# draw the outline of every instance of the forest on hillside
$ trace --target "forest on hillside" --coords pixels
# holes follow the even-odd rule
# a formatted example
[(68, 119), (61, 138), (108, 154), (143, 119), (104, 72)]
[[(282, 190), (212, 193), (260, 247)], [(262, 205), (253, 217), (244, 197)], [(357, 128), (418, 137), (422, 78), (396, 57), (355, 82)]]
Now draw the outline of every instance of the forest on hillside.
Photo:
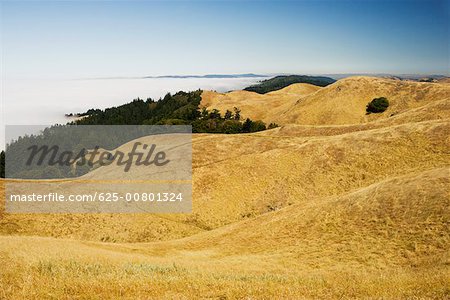
[(337, 81), (329, 77), (319, 76), (293, 75), (284, 75), (280, 76), (277, 76), (273, 78), (261, 81), (260, 83), (247, 87), (243, 90), (255, 92), (260, 94), (264, 94), (273, 91), (279, 90), (288, 86), (292, 84), (299, 83), (306, 83), (315, 85), (323, 87), (333, 83)]
[[(123, 105), (102, 110), (98, 109), (91, 109), (79, 115), (83, 118), (65, 125), (55, 125), (45, 129), (40, 134), (24, 136), (7, 145), (6, 152), (0, 155), (0, 175), (5, 178), (5, 155), (8, 159), (8, 177), (25, 178), (58, 178), (79, 176), (88, 172), (89, 168), (78, 168), (74, 174), (69, 166), (61, 168), (52, 167), (46, 164), (29, 166), (24, 163), (23, 150), (34, 145), (46, 145), (50, 147), (54, 145), (64, 145), (65, 150), (70, 150), (77, 153), (85, 149), (91, 149), (98, 145), (108, 149), (112, 149), (130, 140), (146, 135), (138, 126), (123, 137), (111, 126), (105, 126), (95, 130), (102, 132), (94, 137), (86, 136), (86, 131), (80, 126), (74, 125), (191, 125), (193, 133), (217, 133), (232, 134), (256, 132), (267, 129), (266, 123), (258, 120), (242, 119), (240, 109), (236, 107), (232, 111), (228, 110), (222, 113), (216, 109), (210, 111), (200, 107), (201, 97), (201, 90), (190, 92), (178, 92), (173, 95), (169, 93), (163, 98), (156, 101), (150, 98), (145, 100), (137, 99)], [(277, 124), (269, 124), (268, 128), (275, 128)], [(150, 134), (159, 134), (154, 132)]]
[[(150, 98), (144, 100), (138, 98), (129, 103), (116, 107), (108, 108), (104, 110), (95, 109), (91, 109), (84, 113), (79, 115), (84, 117), (70, 124), (79, 125), (192, 125), (192, 133), (224, 133), (229, 134), (254, 132), (264, 130), (267, 128), (265, 123), (259, 120), (241, 119), (240, 108), (234, 107), (233, 111), (228, 110), (222, 113), (216, 109), (210, 111), (205, 108), (200, 108), (201, 96), (201, 90), (191, 92), (184, 92), (180, 91), (173, 95), (169, 93), (162, 98), (156, 101)], [(270, 128), (276, 127), (276, 124), (269, 124)]]

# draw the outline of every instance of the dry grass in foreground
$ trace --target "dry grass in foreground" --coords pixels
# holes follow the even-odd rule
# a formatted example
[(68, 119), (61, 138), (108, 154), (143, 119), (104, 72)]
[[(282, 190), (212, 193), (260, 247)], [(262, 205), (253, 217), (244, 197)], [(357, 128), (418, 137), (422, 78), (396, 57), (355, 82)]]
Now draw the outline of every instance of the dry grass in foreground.
[[(189, 263), (188, 256), (183, 260), (172, 258), (160, 259), (142, 256), (135, 253), (121, 253), (99, 249), (96, 245), (86, 245), (80, 242), (42, 238), (26, 238), (2, 237), (1, 241), (3, 249), (11, 244), (15, 244), (16, 254), (6, 261), (2, 261), (2, 274), (0, 284), (0, 297), (7, 299), (196, 299), (257, 299), (342, 298), (368, 297), (375, 298), (426, 298), (444, 299), (448, 294), (448, 279), (444, 269), (433, 268), (429, 269), (401, 268), (386, 270), (349, 269), (345, 264), (336, 265), (335, 270), (324, 271), (320, 270), (312, 272), (300, 270), (280, 271), (270, 270), (276, 266), (257, 270), (246, 270), (246, 265), (251, 263), (250, 269), (255, 269), (254, 263), (265, 258), (241, 257), (242, 261), (233, 264), (225, 260), (208, 261), (201, 265)], [(33, 259), (21, 257), (20, 253), (24, 255), (34, 254)], [(39, 245), (39, 254), (29, 248), (35, 248)]]
[(254, 218), (180, 240), (153, 243), (121, 244), (87, 242), (38, 237), (0, 236), (1, 270), (0, 295), (6, 299), (112, 299), (117, 298), (140, 299), (181, 299), (204, 298), (221, 299), (254, 298), (268, 299), (279, 298), (406, 298), (421, 297), (441, 299), (449, 296), (449, 229), (448, 168), (440, 168), (420, 173), (398, 177), (363, 188), (343, 196), (327, 197), (315, 203), (295, 205)]

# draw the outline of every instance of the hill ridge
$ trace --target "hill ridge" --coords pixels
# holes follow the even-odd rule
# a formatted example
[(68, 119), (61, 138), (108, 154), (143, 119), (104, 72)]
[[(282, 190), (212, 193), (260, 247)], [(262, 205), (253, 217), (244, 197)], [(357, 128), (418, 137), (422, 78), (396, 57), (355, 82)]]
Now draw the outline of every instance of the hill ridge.
[[(394, 80), (390, 79), (362, 76), (355, 76), (342, 79), (325, 87), (319, 87), (315, 88), (310, 85), (300, 84), (291, 85), (281, 90), (261, 95), (257, 94), (249, 94), (243, 91), (235, 91), (227, 93), (218, 94), (208, 91), (202, 93), (201, 106), (209, 109), (216, 108), (222, 111), (239, 107), (244, 118), (249, 117), (254, 120), (260, 119), (267, 123), (274, 122), (281, 125), (290, 124), (313, 125), (338, 125), (363, 124), (392, 117), (437, 101), (450, 101), (450, 86), (445, 84)], [(388, 110), (383, 113), (366, 115), (366, 104), (376, 97), (387, 97), (390, 102)], [(439, 115), (439, 111), (430, 111), (429, 114)], [(435, 118), (433, 115), (427, 117)], [(408, 122), (407, 118), (404, 122)]]

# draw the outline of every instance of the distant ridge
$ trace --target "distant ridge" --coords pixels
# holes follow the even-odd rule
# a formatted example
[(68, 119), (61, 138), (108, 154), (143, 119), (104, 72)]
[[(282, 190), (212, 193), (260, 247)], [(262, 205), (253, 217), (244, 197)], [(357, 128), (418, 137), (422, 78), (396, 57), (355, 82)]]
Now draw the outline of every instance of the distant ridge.
[(266, 77), (271, 77), (267, 75), (248, 73), (246, 74), (217, 74), (197, 75), (172, 75), (152, 76), (146, 76), (143, 78), (172, 78), (176, 79), (189, 78), (245, 78)]
[(264, 80), (259, 83), (245, 88), (244, 90), (258, 93), (263, 94), (274, 91), (279, 90), (288, 86), (292, 84), (299, 83), (305, 83), (323, 87), (333, 83), (337, 80), (329, 77), (319, 76), (295, 75), (281, 75), (265, 80)]
[(438, 80), (448, 78), (448, 76), (440, 74), (402, 74), (382, 73), (338, 73), (334, 74), (321, 74), (321, 76), (325, 76), (333, 78), (337, 80), (346, 78), (351, 77), (359, 76), (372, 77), (386, 78), (393, 79), (402, 80), (419, 81), (420, 79), (427, 78)]

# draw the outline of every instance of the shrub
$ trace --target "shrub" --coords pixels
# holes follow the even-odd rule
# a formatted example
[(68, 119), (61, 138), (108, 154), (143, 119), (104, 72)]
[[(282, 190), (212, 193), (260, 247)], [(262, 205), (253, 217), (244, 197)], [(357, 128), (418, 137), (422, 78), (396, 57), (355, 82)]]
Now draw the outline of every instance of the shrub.
[(251, 121), (248, 117), (243, 124), (242, 127), (242, 131), (245, 133), (251, 132), (252, 127), (253, 123), (253, 121)]
[(250, 131), (253, 132), (261, 131), (266, 130), (266, 126), (264, 122), (260, 120), (257, 120), (252, 122)]
[(242, 131), (242, 123), (238, 121), (234, 120), (227, 120), (223, 122), (221, 132), (228, 134), (232, 134), (241, 133)]
[(389, 105), (389, 101), (384, 97), (374, 98), (371, 102), (368, 103), (366, 107), (366, 111), (368, 114), (371, 113), (381, 113), (385, 111), (388, 107)]

